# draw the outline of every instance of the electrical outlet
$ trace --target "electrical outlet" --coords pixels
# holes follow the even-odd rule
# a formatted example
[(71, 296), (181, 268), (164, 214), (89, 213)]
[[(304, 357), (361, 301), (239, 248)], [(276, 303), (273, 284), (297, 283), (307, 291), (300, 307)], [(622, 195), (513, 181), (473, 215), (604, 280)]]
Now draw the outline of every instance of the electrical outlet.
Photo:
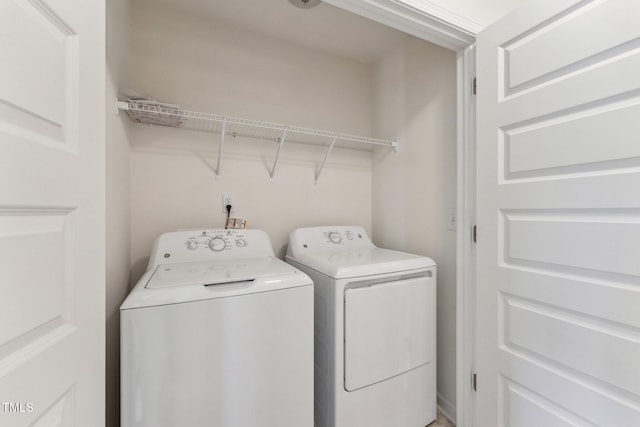
[(222, 192), (222, 212), (226, 214), (227, 212), (226, 208), (227, 204), (232, 206), (231, 212), (235, 212), (233, 200), (233, 197), (231, 193), (224, 192), (223, 194)]

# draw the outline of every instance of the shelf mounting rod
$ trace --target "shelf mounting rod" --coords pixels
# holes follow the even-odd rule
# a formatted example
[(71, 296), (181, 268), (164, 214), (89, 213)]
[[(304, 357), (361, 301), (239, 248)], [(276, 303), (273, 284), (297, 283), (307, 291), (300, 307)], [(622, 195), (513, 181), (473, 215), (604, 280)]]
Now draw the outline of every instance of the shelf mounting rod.
[(215, 174), (218, 178), (220, 175), (221, 156), (224, 142), (226, 127), (227, 122), (227, 118), (225, 117), (222, 122), (222, 127), (220, 135), (220, 140), (218, 153), (217, 164), (215, 172)]
[(278, 144), (275, 158), (274, 163), (269, 175), (270, 175), (270, 182), (272, 182), (274, 177), (274, 175), (278, 161), (281, 149), (284, 144), (287, 133), (287, 129), (285, 129), (282, 135), (277, 141)]
[(329, 155), (331, 152), (337, 140), (337, 137), (334, 137), (328, 149), (325, 154), (321, 164), (318, 170), (315, 175), (315, 177), (314, 184), (317, 185), (320, 175), (327, 160)]

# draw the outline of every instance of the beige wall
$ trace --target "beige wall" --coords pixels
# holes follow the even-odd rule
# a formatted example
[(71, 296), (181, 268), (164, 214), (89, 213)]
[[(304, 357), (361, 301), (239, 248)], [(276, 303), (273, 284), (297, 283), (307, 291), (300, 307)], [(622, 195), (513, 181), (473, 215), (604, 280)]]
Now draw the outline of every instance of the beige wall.
[[(297, 227), (330, 224), (359, 224), (371, 230), (371, 153), (349, 150), (333, 150), (318, 184), (314, 186), (314, 174), (324, 156), (324, 150), (317, 147), (285, 143), (273, 182), (269, 182), (268, 171), (275, 157), (276, 142), (227, 137), (224, 147), (220, 178), (215, 176), (218, 136), (175, 129), (134, 125), (132, 131), (131, 174), (131, 230), (132, 280), (137, 280), (144, 270), (153, 240), (162, 232), (185, 228), (222, 227), (224, 223), (221, 202), (222, 192), (232, 192), (237, 208), (236, 215), (247, 219), (250, 227), (263, 229), (270, 235), (276, 252), (282, 256), (289, 232)], [(134, 28), (131, 41), (132, 53), (128, 86), (160, 100), (181, 104), (186, 108), (220, 114), (348, 133), (370, 135), (372, 126), (372, 69), (364, 64), (258, 36), (227, 25), (165, 9), (148, 1), (136, 1), (133, 5)]]
[(380, 246), (429, 256), (436, 261), (438, 268), (437, 331), (438, 403), (451, 417), (455, 417), (456, 387), (456, 291), (455, 273), (456, 263), (455, 232), (448, 230), (448, 211), (456, 205), (456, 56), (453, 52), (408, 36), (403, 48), (392, 53), (375, 68), (375, 133), (384, 138), (398, 138), (400, 148), (396, 154), (377, 150), (373, 160), (373, 241)]
[(119, 307), (128, 292), (130, 264), (129, 167), (129, 153), (128, 134), (129, 120), (123, 115), (116, 116), (115, 109), (117, 94), (128, 61), (127, 48), (127, 36), (129, 5), (128, 0), (111, 0), (107, 2), (107, 46), (106, 121), (106, 308), (106, 427), (119, 427), (119, 400), (120, 334)]

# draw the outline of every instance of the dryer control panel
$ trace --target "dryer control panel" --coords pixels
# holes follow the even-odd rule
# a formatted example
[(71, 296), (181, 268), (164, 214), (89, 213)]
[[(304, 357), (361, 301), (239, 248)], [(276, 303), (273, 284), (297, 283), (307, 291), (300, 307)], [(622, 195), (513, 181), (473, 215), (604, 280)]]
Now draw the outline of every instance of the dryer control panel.
[(325, 235), (328, 243), (338, 244), (342, 244), (344, 243), (349, 244), (349, 241), (356, 241), (364, 239), (368, 240), (367, 235), (360, 231), (355, 231), (351, 229), (337, 229), (325, 231), (323, 234)]
[(148, 268), (162, 264), (171, 263), (246, 258), (251, 258), (263, 256), (274, 256), (274, 254), (270, 240), (267, 234), (261, 230), (233, 229), (204, 229), (206, 230), (183, 231), (164, 233), (156, 241), (151, 253)]
[(327, 227), (316, 227), (300, 228), (292, 232), (290, 236), (288, 252), (322, 252), (330, 250), (341, 250), (370, 249), (375, 247), (362, 227), (358, 226), (329, 226)]

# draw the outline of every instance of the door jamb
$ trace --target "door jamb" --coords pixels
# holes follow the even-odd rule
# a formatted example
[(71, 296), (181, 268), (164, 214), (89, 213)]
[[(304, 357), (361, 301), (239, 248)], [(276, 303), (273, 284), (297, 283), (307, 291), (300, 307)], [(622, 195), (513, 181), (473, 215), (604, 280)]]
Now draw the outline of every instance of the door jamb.
[(476, 191), (475, 187), (476, 167), (476, 150), (475, 71), (475, 44), (462, 51), (458, 51), (457, 114), (457, 207), (458, 227), (456, 247), (456, 392), (456, 425), (462, 427), (473, 426), (475, 422), (475, 398), (472, 381), (472, 376), (475, 370), (475, 288), (476, 272), (474, 232), (476, 221)]

